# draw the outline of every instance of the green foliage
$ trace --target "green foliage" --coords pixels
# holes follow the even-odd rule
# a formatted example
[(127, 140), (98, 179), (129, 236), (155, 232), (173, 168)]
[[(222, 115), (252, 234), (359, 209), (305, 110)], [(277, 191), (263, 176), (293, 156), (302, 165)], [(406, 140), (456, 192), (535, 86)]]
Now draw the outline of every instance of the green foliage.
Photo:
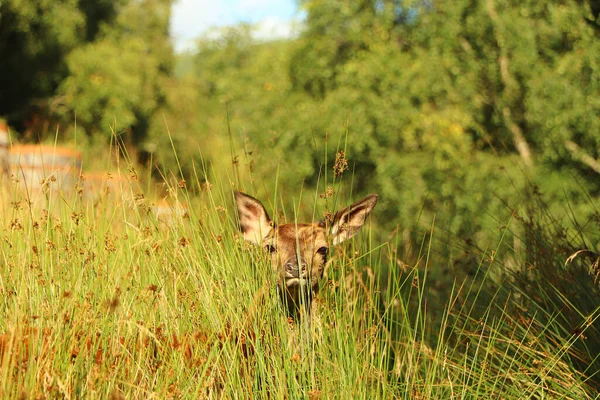
[[(229, 396), (298, 397), (322, 396), (430, 398), (516, 396), (581, 398), (596, 396), (598, 361), (597, 257), (599, 242), (597, 199), (600, 194), (600, 71), (599, 10), (593, 1), (455, 1), (301, 0), (306, 16), (302, 33), (296, 39), (266, 42), (252, 40), (252, 26), (240, 25), (199, 40), (198, 54), (182, 56), (176, 69), (168, 37), (169, 0), (0, 1), (0, 50), (7, 61), (0, 64), (0, 112), (12, 123), (24, 120), (29, 106), (45, 107), (56, 120), (66, 123), (59, 133), (69, 138), (77, 128), (85, 130), (90, 148), (118, 133), (145, 165), (152, 163), (154, 177), (162, 175), (199, 194), (191, 222), (163, 229), (150, 217), (141, 192), (132, 203), (123, 202), (86, 215), (86, 231), (62, 219), (78, 236), (65, 236), (46, 223), (43, 254), (27, 252), (26, 239), (38, 234), (34, 222), (20, 237), (24, 210), (11, 211), (2, 255), (14, 265), (31, 265), (44, 282), (31, 287), (29, 273), (8, 271), (7, 290), (30, 289), (23, 297), (6, 299), (3, 314), (23, 317), (47, 303), (42, 327), (55, 326), (62, 307), (53, 282), (74, 286), (77, 300), (96, 292), (79, 307), (75, 320), (92, 321), (101, 339), (82, 336), (74, 326), (53, 335), (60, 366), (68, 368), (74, 343), (112, 351), (115, 358), (78, 359), (69, 376), (86, 376), (96, 383), (87, 365), (108, 372), (124, 347), (143, 378), (123, 369), (102, 387), (101, 397), (117, 389), (133, 397), (147, 390), (166, 398), (171, 376), (186, 375), (180, 386), (189, 393)], [(323, 333), (316, 339), (306, 330), (298, 354), (280, 344), (291, 338), (286, 324), (277, 319), (275, 297), (263, 305), (260, 320), (247, 332), (238, 310), (247, 311), (268, 271), (246, 268), (258, 255), (243, 247), (229, 224), (236, 217), (224, 211), (233, 188), (266, 194), (276, 215), (292, 220), (297, 213), (318, 219), (343, 197), (376, 192), (382, 196), (373, 220), (371, 244), (341, 251), (323, 298)], [(83, 269), (43, 269), (68, 262), (50, 249), (54, 236), (76, 249), (104, 256), (80, 260)], [(192, 349), (198, 373), (187, 376), (189, 356), (168, 339), (183, 332), (200, 332), (216, 339)], [(133, 290), (119, 296), (129, 308), (114, 317), (95, 318), (124, 282)], [(102, 223), (116, 219), (116, 210), (126, 217), (117, 257), (109, 255), (112, 227)], [(149, 276), (162, 277), (163, 297), (145, 308), (132, 306), (148, 296)], [(16, 394), (21, 382), (35, 382), (34, 370), (0, 389)], [(68, 382), (81, 396), (92, 395), (94, 388), (75, 378)], [(95, 276), (107, 280), (105, 265), (116, 266), (109, 290), (94, 283)], [(125, 259), (145, 267), (143, 272), (118, 269)], [(338, 156), (349, 163), (349, 172), (332, 168)], [(143, 333), (154, 338), (154, 350), (142, 347)], [(169, 368), (169, 374), (157, 374), (156, 357)], [(176, 196), (177, 191), (166, 183), (161, 195)], [(139, 320), (154, 323), (152, 329), (135, 325)], [(368, 249), (387, 240), (388, 245), (371, 253)], [(574, 259), (565, 264), (570, 254), (586, 249)], [(257, 351), (249, 357), (247, 342)], [(15, 323), (4, 328), (19, 333)], [(10, 356), (1, 365), (13, 366)]]
[(147, 134), (147, 126), (165, 97), (163, 87), (171, 68), (171, 50), (168, 40), (168, 20), (170, 0), (132, 2), (121, 8), (112, 26), (105, 26), (100, 32), (96, 40), (71, 52), (66, 60), (70, 75), (61, 83), (58, 93), (62, 106), (56, 110), (58, 114), (67, 118), (75, 118), (88, 134), (99, 132), (109, 137), (114, 133), (130, 132), (126, 138), (136, 143), (141, 143)]
[[(223, 130), (225, 116), (239, 147), (247, 153), (265, 147), (275, 149), (268, 158), (258, 154), (253, 165), (256, 177), (269, 176), (279, 167), (280, 184), (292, 190), (305, 183), (314, 188), (327, 167), (321, 163), (324, 152), (331, 161), (338, 150), (346, 150), (353, 170), (352, 185), (359, 192), (376, 191), (387, 194), (381, 208), (391, 229), (402, 215), (401, 223), (411, 229), (436, 218), (448, 231), (464, 239), (483, 232), (511, 212), (504, 203), (519, 204), (518, 194), (529, 183), (539, 184), (544, 193), (559, 202), (569, 199), (585, 219), (593, 212), (584, 200), (564, 196), (564, 189), (576, 183), (595, 197), (600, 190), (593, 165), (584, 160), (598, 160), (599, 83), (597, 30), (589, 20), (593, 11), (589, 3), (569, 2), (562, 4), (487, 0), (483, 2), (385, 2), (336, 0), (301, 2), (308, 15), (300, 38), (289, 42), (253, 43), (246, 26), (226, 33), (220, 39), (203, 41), (196, 57), (200, 107), (206, 136)], [(555, 179), (544, 179), (549, 169)], [(423, 216), (420, 222), (410, 217), (418, 214)], [(476, 212), (486, 206), (486, 214)]]
[(86, 25), (85, 15), (78, 8), (78, 0), (43, 0), (37, 1), (7, 0), (0, 2), (0, 52), (2, 59), (0, 66), (0, 114), (11, 116), (16, 114), (22, 117), (23, 109), (35, 100), (51, 95), (66, 73), (63, 59), (68, 52), (82, 43), (81, 37)]
[(139, 57), (144, 51), (146, 46), (141, 38), (119, 42), (120, 54), (115, 54), (115, 43), (107, 40), (92, 44), (71, 53), (68, 59), (71, 74), (63, 83), (61, 90), (65, 97), (64, 101), (77, 117), (78, 123), (89, 131), (99, 129), (110, 135), (112, 129), (119, 133), (137, 122), (136, 113), (152, 110), (155, 106), (155, 99), (151, 96), (144, 96), (150, 89), (145, 84), (150, 80), (142, 72), (147, 71), (156, 71), (155, 66), (146, 67), (154, 60)]
[[(40, 129), (27, 121), (33, 119), (52, 119), (56, 122), (63, 122), (65, 127), (59, 132), (64, 136), (71, 136), (70, 128), (75, 121), (90, 135), (100, 134), (110, 137), (112, 128), (116, 133), (130, 132), (127, 137), (132, 142), (141, 143), (146, 135), (148, 122), (162, 103), (164, 96), (162, 86), (172, 67), (172, 52), (168, 35), (168, 28), (171, 0), (120, 1), (14, 1), (0, 2), (0, 43), (3, 59), (0, 74), (3, 83), (0, 98), (0, 114), (8, 115), (10, 121), (23, 130)], [(37, 137), (42, 136), (40, 131), (32, 132)]]

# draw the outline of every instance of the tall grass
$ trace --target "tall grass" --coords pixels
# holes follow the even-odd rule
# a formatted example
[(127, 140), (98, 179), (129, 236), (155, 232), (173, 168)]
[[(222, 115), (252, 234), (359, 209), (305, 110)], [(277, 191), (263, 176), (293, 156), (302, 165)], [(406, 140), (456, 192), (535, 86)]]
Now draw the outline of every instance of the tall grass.
[[(392, 243), (369, 227), (349, 243), (336, 249), (317, 301), (316, 313), (307, 318), (287, 320), (276, 295), (273, 272), (261, 250), (244, 241), (237, 232), (231, 184), (228, 179), (203, 176), (195, 181), (168, 185), (168, 199), (174, 203), (184, 200), (188, 205), (187, 213), (174, 213), (166, 221), (156, 217), (153, 206), (133, 178), (127, 196), (102, 196), (90, 204), (77, 196), (52, 191), (35, 203), (6, 183), (0, 206), (0, 398), (15, 398), (408, 398), (596, 398), (598, 343), (598, 289), (590, 270), (594, 261), (581, 254), (565, 266), (566, 257), (586, 245), (569, 234), (560, 239), (554, 237), (555, 222), (537, 220), (539, 208), (509, 222), (507, 229), (522, 232), (526, 248), (516, 251), (500, 236), (496, 250), (481, 254), (475, 276), (452, 281), (447, 298), (431, 298), (429, 271), (442, 266), (430, 264), (431, 244), (435, 239), (435, 224), (423, 241), (415, 265), (401, 267)], [(298, 210), (282, 212), (291, 220), (303, 212)], [(314, 209), (297, 217), (309, 220), (316, 214)], [(130, 167), (118, 172), (134, 178)]]

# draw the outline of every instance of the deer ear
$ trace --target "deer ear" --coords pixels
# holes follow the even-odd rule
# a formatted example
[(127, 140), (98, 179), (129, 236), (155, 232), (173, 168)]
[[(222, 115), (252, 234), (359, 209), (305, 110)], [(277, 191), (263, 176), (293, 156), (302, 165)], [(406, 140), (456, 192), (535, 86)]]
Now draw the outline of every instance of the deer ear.
[(333, 237), (333, 245), (336, 245), (354, 236), (361, 228), (364, 224), (366, 219), (374, 208), (378, 200), (378, 194), (373, 194), (368, 196), (364, 199), (336, 213), (331, 226), (331, 234)]
[(272, 229), (272, 223), (264, 207), (260, 201), (250, 196), (236, 191), (235, 196), (239, 217), (241, 231), (245, 239), (253, 243), (258, 244), (267, 237)]

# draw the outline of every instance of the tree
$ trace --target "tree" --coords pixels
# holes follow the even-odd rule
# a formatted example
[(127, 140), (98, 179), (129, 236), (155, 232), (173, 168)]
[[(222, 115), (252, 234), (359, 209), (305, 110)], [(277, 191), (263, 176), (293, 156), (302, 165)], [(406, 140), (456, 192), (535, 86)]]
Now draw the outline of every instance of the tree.
[(21, 121), (25, 118), (30, 105), (38, 104), (52, 94), (66, 74), (64, 58), (69, 51), (81, 44), (86, 22), (85, 16), (78, 7), (78, 0), (36, 1), (7, 0), (0, 2), (0, 52), (2, 59), (0, 66), (0, 115), (6, 115), (10, 122)]
[(72, 51), (66, 59), (69, 74), (59, 87), (57, 100), (58, 106), (56, 112), (62, 119), (67, 121), (77, 119), (78, 123), (89, 133), (101, 132), (109, 138), (113, 131), (118, 134), (125, 133), (128, 142), (138, 145), (145, 139), (149, 122), (153, 115), (164, 102), (163, 86), (172, 69), (172, 51), (168, 36), (168, 25), (171, 0), (146, 0), (144, 1), (132, 1), (119, 8), (117, 16), (112, 25), (104, 25), (98, 33), (96, 40)]
[(6, 115), (10, 123), (21, 131), (25, 131), (33, 113), (44, 119), (62, 123), (60, 134), (67, 134), (75, 119), (88, 134), (103, 132), (105, 136), (111, 135), (111, 127), (118, 132), (128, 132), (127, 139), (133, 143), (141, 143), (146, 135), (148, 121), (164, 100), (165, 95), (162, 90), (163, 79), (172, 72), (172, 51), (169, 41), (168, 28), (171, 0), (7, 0), (0, 3), (0, 51), (2, 58), (0, 65), (0, 115)]

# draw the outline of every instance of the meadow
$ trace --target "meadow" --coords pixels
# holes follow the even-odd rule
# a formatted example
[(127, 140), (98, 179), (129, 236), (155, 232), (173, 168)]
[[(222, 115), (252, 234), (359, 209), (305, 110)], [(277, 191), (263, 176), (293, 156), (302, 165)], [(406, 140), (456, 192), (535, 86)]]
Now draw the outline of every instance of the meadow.
[[(6, 180), (2, 192), (0, 235), (0, 397), (4, 399), (63, 398), (273, 398), (292, 399), (362, 398), (366, 399), (545, 398), (577, 399), (598, 398), (599, 292), (597, 286), (598, 254), (586, 251), (582, 233), (559, 230), (541, 204), (527, 215), (514, 214), (499, 234), (496, 244), (473, 255), (477, 265), (467, 276), (446, 272), (446, 279), (432, 278), (449, 267), (434, 251), (439, 236), (435, 222), (421, 239), (414, 262), (405, 263), (398, 254), (398, 236), (382, 234), (376, 208), (369, 222), (355, 238), (335, 248), (317, 300), (316, 313), (299, 319), (287, 319), (275, 290), (275, 279), (265, 252), (241, 239), (233, 200), (234, 176), (199, 171), (195, 181), (164, 181), (167, 200), (176, 211), (157, 216), (157, 205), (146, 196), (141, 179), (130, 164), (115, 172), (127, 180), (119, 195), (105, 192), (93, 201), (49, 188), (34, 198), (14, 188), (15, 182)], [(281, 221), (309, 221), (347, 201), (351, 196), (333, 183), (330, 193), (275, 192), (264, 203)], [(285, 197), (295, 203), (292, 209), (276, 206)], [(520, 241), (506, 239), (510, 232), (520, 232)]]
[[(80, 160), (84, 173), (73, 177), (72, 190), (59, 190), (60, 179), (45, 177), (31, 196), (13, 176), (0, 178), (0, 399), (75, 398), (103, 399), (172, 398), (432, 399), (479, 398), (585, 399), (600, 398), (600, 207), (600, 9), (593, 0), (532, 1), (498, 0), (298, 0), (299, 32), (286, 39), (262, 40), (251, 23), (208, 30), (188, 53), (175, 53), (170, 32), (171, 0), (1, 0), (0, 15), (0, 156), (41, 145), (65, 147)], [(333, 250), (312, 315), (288, 320), (275, 291), (275, 278), (265, 251), (242, 240), (234, 200), (235, 189), (259, 198), (277, 222), (314, 222), (374, 192), (380, 200), (360, 233)], [(109, 177), (108, 184), (88, 196), (89, 189)]]

